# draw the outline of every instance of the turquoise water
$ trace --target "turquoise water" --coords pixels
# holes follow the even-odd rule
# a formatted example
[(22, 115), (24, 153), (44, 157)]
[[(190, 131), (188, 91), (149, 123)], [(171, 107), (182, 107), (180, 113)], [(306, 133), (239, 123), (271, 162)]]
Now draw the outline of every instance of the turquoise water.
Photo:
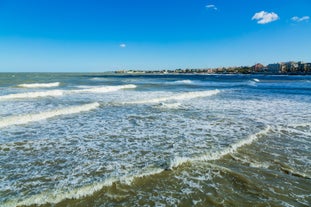
[(254, 206), (311, 206), (311, 76), (213, 75), (128, 75), (94, 74), (4, 73), (0, 77), (0, 206), (25, 206), (29, 205), (60, 206)]

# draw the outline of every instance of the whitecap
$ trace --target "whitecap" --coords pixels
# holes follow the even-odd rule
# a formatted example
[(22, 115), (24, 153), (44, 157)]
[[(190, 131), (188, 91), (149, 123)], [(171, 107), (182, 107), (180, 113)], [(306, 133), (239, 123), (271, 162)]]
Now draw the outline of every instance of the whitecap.
[(100, 104), (96, 102), (94, 103), (81, 105), (77, 106), (73, 106), (64, 108), (47, 111), (36, 114), (28, 114), (13, 116), (7, 117), (0, 119), (0, 128), (9, 127), (7, 126), (15, 125), (28, 124), (26, 123), (38, 121), (54, 117), (56, 116), (65, 115), (78, 113), (91, 110), (96, 108), (100, 106)]
[(54, 82), (50, 83), (39, 83), (23, 84), (19, 84), (18, 87), (29, 88), (43, 88), (58, 87), (60, 84), (60, 82)]
[(123, 102), (123, 104), (147, 104), (151, 103), (151, 104), (164, 102), (174, 100), (186, 100), (190, 99), (206, 97), (215, 95), (219, 93), (221, 91), (217, 90), (211, 90), (207, 91), (201, 91), (193, 92), (179, 93), (175, 95), (165, 97), (153, 98), (155, 99), (142, 100), (127, 102)]
[(61, 189), (55, 190), (52, 192), (45, 192), (40, 194), (34, 195), (23, 200), (11, 200), (3, 204), (6, 207), (20, 206), (24, 205), (27, 206), (32, 205), (55, 204), (67, 199), (77, 199), (85, 197), (91, 195), (105, 187), (113, 186), (111, 185), (116, 182), (120, 182), (124, 184), (130, 185), (135, 179), (140, 178), (147, 176), (158, 174), (165, 170), (158, 168), (153, 169), (151, 168), (149, 169), (145, 169), (145, 171), (135, 175), (120, 177), (122, 178), (109, 178), (101, 182), (99, 182), (66, 191)]
[(206, 161), (217, 160), (231, 153), (235, 153), (241, 146), (252, 144), (251, 143), (256, 140), (261, 136), (266, 134), (270, 131), (271, 127), (269, 126), (264, 129), (256, 133), (249, 136), (245, 139), (239, 141), (220, 151), (214, 152), (210, 152), (200, 156), (194, 157), (175, 157), (175, 158), (171, 160), (169, 169), (172, 169), (177, 167), (185, 163), (189, 162), (202, 161)]
[(181, 104), (182, 103), (177, 103), (179, 102), (175, 103), (160, 103), (157, 107), (157, 108), (168, 109), (176, 109), (180, 108)]
[(190, 80), (177, 80), (179, 81), (169, 82), (166, 84), (174, 85), (189, 84), (194, 84), (194, 82)]
[(103, 93), (112, 92), (124, 89), (132, 89), (136, 88), (136, 85), (132, 84), (128, 84), (128, 85), (109, 86), (95, 87), (88, 88), (77, 90), (71, 90), (67, 92), (69, 93)]
[(82, 188), (73, 189), (70, 191), (56, 190), (53, 192), (46, 192), (32, 196), (23, 200), (11, 200), (3, 204), (4, 207), (23, 206), (36, 205), (51, 204), (55, 204), (61, 202), (62, 200), (69, 199), (76, 199), (84, 197), (88, 195), (90, 195), (106, 186), (111, 186), (112, 184), (113, 183), (117, 181), (116, 179), (109, 179), (102, 182), (100, 182), (93, 184), (81, 187)]
[(21, 93), (11, 94), (0, 96), (0, 101), (2, 100), (19, 99), (36, 98), (43, 97), (47, 97), (51, 96), (53, 97), (60, 96), (61, 96), (65, 93), (61, 90), (48, 90), (48, 91), (30, 92)]
[(66, 95), (64, 94), (81, 93), (104, 93), (113, 92), (124, 89), (132, 89), (136, 88), (136, 85), (130, 84), (127, 85), (111, 86), (94, 87), (82, 89), (72, 90), (52, 90), (33, 92), (29, 92), (21, 93), (11, 94), (0, 96), (0, 101), (14, 99), (20, 99), (37, 98), (46, 97), (53, 96), (51, 97)]

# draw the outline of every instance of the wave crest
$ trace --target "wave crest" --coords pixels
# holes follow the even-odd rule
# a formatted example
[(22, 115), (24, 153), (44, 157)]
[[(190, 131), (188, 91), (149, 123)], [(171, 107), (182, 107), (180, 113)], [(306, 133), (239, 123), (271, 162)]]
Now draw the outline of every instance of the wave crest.
[(109, 86), (95, 87), (83, 89), (73, 90), (53, 90), (34, 92), (18, 93), (14, 94), (10, 94), (2, 96), (0, 96), (0, 101), (3, 101), (13, 99), (19, 99), (36, 98), (54, 96), (52, 97), (61, 96), (66, 94), (79, 93), (105, 93), (112, 92), (124, 89), (132, 89), (136, 88), (136, 85), (130, 84), (126, 85), (114, 86)]
[(270, 131), (271, 127), (267, 126), (266, 128), (256, 133), (251, 135), (247, 138), (239, 141), (239, 142), (233, 144), (221, 151), (213, 152), (208, 153), (201, 156), (191, 158), (187, 157), (176, 157), (171, 161), (169, 169), (172, 169), (177, 167), (185, 163), (189, 162), (202, 161), (206, 161), (217, 160), (221, 158), (226, 155), (236, 152), (242, 146), (251, 144), (252, 142), (256, 140), (261, 136), (266, 134)]
[(14, 116), (7, 117), (2, 119), (0, 119), (0, 128), (9, 127), (7, 126), (15, 125), (28, 124), (26, 123), (38, 121), (54, 117), (56, 116), (65, 115), (78, 113), (91, 110), (96, 108), (100, 106), (100, 104), (96, 102), (94, 103), (81, 105), (79, 106), (73, 106), (60, 109), (57, 109), (36, 114), (29, 114)]
[(195, 84), (194, 81), (190, 80), (177, 80), (179, 81), (169, 82), (166, 84), (173, 85), (184, 85), (185, 84), (186, 85)]
[(10, 94), (2, 96), (0, 96), (0, 102), (1, 100), (18, 99), (35, 98), (43, 97), (47, 97), (51, 96), (55, 97), (57, 96), (61, 96), (65, 93), (61, 90), (48, 90), (50, 91), (33, 92), (20, 93), (14, 94)]
[(29, 88), (43, 88), (58, 87), (60, 84), (60, 82), (54, 82), (50, 83), (40, 83), (24, 84), (19, 84), (18, 87)]
[(137, 87), (138, 86), (131, 84), (127, 84), (129, 85), (112, 86), (107, 86), (87, 88), (78, 90), (74, 90), (68, 92), (70, 93), (102, 93), (112, 92), (124, 89), (133, 89)]
[(113, 186), (113, 183), (118, 182), (129, 185), (133, 182), (134, 179), (161, 173), (164, 169), (157, 168), (155, 169), (148, 169), (140, 174), (130, 176), (126, 176), (119, 178), (110, 178), (106, 180), (77, 188), (67, 191), (62, 190), (58, 190), (51, 192), (47, 192), (31, 196), (23, 200), (13, 200), (9, 201), (4, 204), (5, 207), (22, 206), (37, 205), (52, 204), (56, 204), (64, 200), (69, 199), (77, 199), (85, 197), (93, 194), (98, 191), (99, 191), (105, 187)]
[(138, 174), (125, 176), (118, 178), (109, 178), (106, 180), (88, 185), (80, 187), (67, 191), (59, 189), (52, 192), (48, 192), (37, 194), (22, 200), (14, 200), (8, 201), (3, 205), (7, 207), (23, 205), (35, 205), (52, 204), (56, 204), (64, 200), (69, 199), (77, 199), (91, 195), (99, 191), (105, 187), (111, 186), (116, 182), (120, 182), (124, 184), (131, 185), (134, 180), (142, 177), (149, 176), (161, 173), (168, 169), (172, 169), (181, 165), (187, 162), (204, 161), (214, 160), (219, 159), (224, 156), (230, 153), (234, 153), (237, 149), (245, 145), (251, 144), (254, 141), (270, 131), (270, 127), (269, 126), (264, 129), (256, 133), (249, 136), (249, 137), (234, 144), (224, 150), (223, 151), (211, 154), (207, 154), (202, 156), (190, 158), (186, 157), (177, 157), (171, 162), (169, 167), (164, 169), (160, 168), (147, 168)]
[(221, 91), (217, 90), (211, 90), (207, 91), (203, 91), (191, 92), (181, 93), (174, 96), (165, 97), (161, 97), (152, 99), (135, 101), (129, 102), (125, 102), (122, 104), (138, 104), (159, 103), (168, 101), (173, 100), (184, 100), (196, 98), (206, 97), (218, 94)]

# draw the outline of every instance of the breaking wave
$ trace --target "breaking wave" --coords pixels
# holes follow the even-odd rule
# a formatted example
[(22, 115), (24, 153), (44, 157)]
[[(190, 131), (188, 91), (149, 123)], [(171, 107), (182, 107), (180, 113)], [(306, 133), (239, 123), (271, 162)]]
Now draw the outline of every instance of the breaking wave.
[(132, 183), (135, 178), (139, 178), (156, 174), (163, 172), (165, 170), (158, 168), (153, 169), (148, 169), (144, 172), (140, 174), (130, 176), (126, 176), (119, 178), (111, 178), (104, 181), (95, 183), (77, 188), (73, 189), (69, 191), (61, 190), (56, 190), (52, 192), (47, 192), (35, 195), (32, 196), (23, 200), (15, 200), (7, 201), (4, 205), (5, 207), (22, 206), (36, 205), (51, 204), (56, 204), (64, 200), (69, 199), (77, 199), (85, 197), (91, 195), (105, 187), (111, 186), (116, 182), (120, 182), (128, 185)]
[(226, 155), (236, 152), (242, 146), (251, 144), (252, 142), (256, 140), (261, 136), (266, 134), (270, 131), (271, 127), (267, 126), (266, 128), (262, 130), (257, 133), (251, 135), (247, 138), (238, 142), (233, 144), (221, 151), (214, 152), (210, 152), (201, 156), (191, 158), (187, 157), (176, 157), (172, 160), (170, 164), (169, 169), (172, 169), (177, 167), (185, 163), (189, 162), (202, 161), (206, 161), (217, 160), (225, 156)]
[(70, 191), (65, 192), (60, 190), (59, 191), (51, 192), (47, 192), (35, 195), (32, 196), (23, 200), (12, 200), (5, 203), (4, 204), (5, 207), (23, 206), (36, 205), (41, 205), (49, 203), (51, 204), (55, 204), (61, 202), (62, 200), (69, 199), (76, 199), (90, 195), (106, 186), (108, 186), (112, 185), (112, 183), (116, 181), (115, 179), (112, 179), (90, 185), (81, 187), (81, 188)]
[(57, 96), (61, 96), (66, 94), (79, 93), (103, 93), (112, 92), (124, 89), (131, 89), (136, 88), (136, 85), (130, 84), (129, 85), (111, 86), (94, 87), (81, 89), (73, 90), (52, 90), (36, 92), (28, 92), (24, 93), (10, 94), (2, 96), (0, 96), (0, 102), (1, 100), (3, 101), (13, 99), (19, 99), (36, 98), (53, 96), (53, 97)]
[(209, 90), (211, 91), (206, 91), (190, 92), (182, 93), (172, 96), (166, 97), (162, 97), (151, 99), (145, 100), (141, 100), (129, 102), (125, 102), (122, 104), (142, 104), (155, 103), (159, 103), (168, 101), (173, 100), (184, 100), (191, 99), (195, 98), (206, 97), (218, 94), (221, 91), (217, 90)]
[(130, 84), (126, 85), (114, 86), (107, 86), (87, 88), (83, 89), (75, 90), (68, 91), (68, 93), (103, 93), (112, 92), (124, 89), (132, 89), (136, 88), (136, 85)]
[(1, 100), (18, 99), (33, 98), (46, 97), (53, 96), (51, 97), (62, 96), (64, 93), (64, 91), (60, 90), (48, 90), (50, 91), (33, 92), (20, 93), (14, 94), (10, 94), (2, 96), (0, 96), (0, 102)]
[(55, 82), (51, 83), (40, 83), (24, 84), (19, 84), (18, 87), (29, 88), (43, 88), (58, 87), (60, 84), (60, 82)]
[(96, 102), (94, 103), (81, 105), (79, 106), (73, 106), (60, 109), (57, 109), (36, 114), (29, 114), (13, 116), (7, 117), (0, 119), (0, 128), (9, 127), (7, 126), (15, 125), (28, 124), (26, 123), (38, 121), (54, 117), (56, 116), (65, 115), (78, 113), (91, 110), (96, 108), (100, 106), (100, 104)]
[(67, 191), (61, 189), (51, 192), (47, 192), (35, 195), (22, 200), (14, 200), (8, 201), (3, 205), (7, 207), (25, 205), (35, 205), (52, 204), (56, 204), (64, 200), (69, 199), (77, 199), (89, 196), (99, 191), (105, 187), (111, 186), (116, 182), (120, 182), (124, 184), (131, 185), (134, 180), (138, 178), (159, 174), (168, 169), (172, 169), (177, 167), (187, 162), (204, 161), (208, 161), (215, 160), (219, 159), (228, 154), (236, 152), (238, 148), (250, 144), (261, 136), (268, 133), (271, 128), (267, 127), (255, 134), (251, 135), (246, 139), (240, 141), (219, 152), (210, 153), (202, 156), (190, 158), (186, 157), (178, 157), (173, 160), (167, 168), (148, 168), (143, 169), (140, 173), (133, 175), (129, 175), (117, 178), (109, 178), (103, 181), (80, 187)]
[(180, 81), (169, 82), (166, 84), (175, 85), (182, 85), (183, 84), (188, 85), (195, 84), (194, 81), (190, 80), (178, 80)]
[(251, 86), (256, 86), (256, 83), (262, 82), (258, 79), (255, 78), (250, 80), (245, 81), (233, 82), (225, 82), (227, 81), (221, 82), (217, 82), (210, 80), (209, 81), (205, 80), (206, 81), (198, 80), (180, 80), (171, 82), (167, 82), (164, 84), (169, 85), (184, 85), (199, 86), (206, 87), (204, 86), (208, 86), (227, 87), (232, 87)]
[(106, 78), (101, 77), (103, 78), (97, 77), (93, 77), (95, 78), (91, 78), (90, 80), (95, 81), (101, 81), (110, 80)]
[(182, 103), (160, 103), (157, 107), (157, 108), (168, 109), (176, 109), (180, 108), (181, 104)]

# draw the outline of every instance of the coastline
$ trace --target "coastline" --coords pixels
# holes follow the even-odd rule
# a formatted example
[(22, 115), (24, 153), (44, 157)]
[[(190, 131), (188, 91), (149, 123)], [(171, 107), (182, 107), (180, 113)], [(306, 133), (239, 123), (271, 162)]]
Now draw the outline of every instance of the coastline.
[(252, 66), (232, 66), (228, 67), (208, 68), (202, 68), (190, 69), (188, 68), (184, 69), (166, 70), (168, 69), (156, 70), (118, 70), (114, 72), (118, 74), (124, 74), (122, 73), (129, 74), (251, 74), (274, 75), (311, 75), (311, 63), (305, 63), (301, 61), (297, 62), (293, 61), (288, 62), (284, 62), (276, 63), (265, 65), (258, 63)]

